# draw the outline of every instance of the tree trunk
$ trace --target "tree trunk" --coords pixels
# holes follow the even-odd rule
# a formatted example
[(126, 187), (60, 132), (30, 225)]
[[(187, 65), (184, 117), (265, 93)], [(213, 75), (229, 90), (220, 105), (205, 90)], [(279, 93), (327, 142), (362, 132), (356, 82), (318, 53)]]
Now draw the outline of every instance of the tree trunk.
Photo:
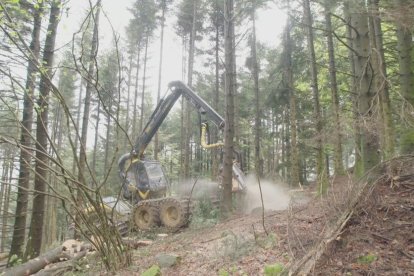
[[(403, 115), (406, 121), (410, 122), (403, 125), (402, 130), (400, 144), (401, 142), (401, 152), (405, 154), (414, 153), (414, 130), (411, 124), (413, 122), (414, 118), (412, 111), (414, 107), (414, 76), (412, 64), (413, 64), (412, 52), (413, 44), (412, 42), (413, 38), (411, 30), (400, 23), (397, 23), (397, 32), (398, 48), (399, 64), (400, 86), (400, 93), (404, 98), (405, 102), (403, 106)], [(412, 0), (397, 0), (396, 5), (403, 10)]]
[[(220, 44), (220, 34), (219, 15), (219, 11), (216, 11), (216, 15), (214, 25), (215, 23), (215, 81), (215, 87), (213, 99), (213, 107), (217, 112), (219, 108), (220, 82), (220, 63), (221, 63), (219, 54)], [(211, 151), (212, 155), (212, 167), (211, 174), (212, 180), (216, 180), (219, 172), (219, 158), (217, 150), (214, 149)], [(213, 129), (212, 132), (212, 137), (213, 141), (218, 141), (218, 129)]]
[[(76, 121), (75, 130), (76, 128), (75, 134), (74, 145), (74, 149), (73, 151), (75, 155), (77, 155), (78, 149), (78, 142), (80, 138), (81, 137), (78, 137), (80, 127), (81, 109), (83, 96), (83, 92), (84, 82), (85, 82), (84, 78), (81, 78), (79, 91), (79, 95), (77, 108)], [(75, 176), (77, 164), (76, 159), (77, 158), (73, 158), (72, 168), (72, 172)]]
[[(184, 97), (181, 97), (181, 101), (180, 122), (180, 172), (180, 180), (184, 180), (185, 179), (184, 175), (184, 171), (185, 147), (186, 138), (185, 123), (185, 102), (183, 98)], [(186, 70), (187, 66), (186, 59), (187, 50), (186, 46), (187, 44), (185, 35), (183, 35), (182, 38), (182, 79), (184, 80), (186, 77)]]
[[(160, 100), (161, 86), (162, 75), (163, 55), (163, 49), (165, 20), (166, 4), (166, 0), (164, 0), (161, 5), (162, 5), (161, 18), (160, 17), (161, 23), (160, 46), (159, 56), (160, 60), (159, 59), (158, 78), (157, 99), (157, 104), (158, 104)], [(158, 161), (159, 144), (158, 131), (155, 135), (154, 140), (154, 159)]]
[[(111, 132), (111, 117), (109, 113), (107, 116), (107, 121), (106, 138), (105, 147), (104, 162), (104, 166), (103, 171), (105, 175), (109, 170), (109, 158), (111, 139), (110, 140)], [(110, 100), (110, 102), (109, 106), (113, 105), (112, 104), (112, 100)]]
[(308, 52), (310, 60), (310, 64), (309, 68), (311, 77), (311, 85), (313, 97), (314, 107), (314, 115), (316, 134), (316, 151), (317, 149), (316, 158), (316, 169), (318, 180), (318, 190), (320, 194), (325, 194), (327, 189), (327, 184), (328, 184), (325, 172), (323, 147), (322, 138), (323, 136), (322, 121), (319, 98), (318, 76), (316, 62), (316, 58), (314, 46), (314, 36), (312, 26), (313, 23), (309, 0), (303, 0), (304, 13), (305, 17), (305, 23), (307, 31)]
[(143, 129), (144, 114), (145, 100), (146, 77), (147, 61), (148, 48), (149, 40), (149, 34), (147, 34), (146, 37), (145, 46), (144, 59), (143, 78), (143, 84), (141, 96), (141, 111), (139, 132), (140, 132), (140, 134)]
[(394, 154), (394, 132), (393, 128), (391, 104), (390, 102), (389, 93), (387, 71), (383, 43), (383, 38), (379, 8), (379, 0), (370, 0), (368, 1), (371, 13), (372, 31), (371, 31), (373, 56), (372, 60), (376, 62), (374, 65), (375, 78), (375, 89), (379, 96), (379, 102), (381, 114), (382, 130), (382, 152), (385, 159), (391, 158)]
[(130, 53), (129, 63), (128, 72), (127, 94), (126, 108), (125, 125), (125, 129), (126, 133), (125, 134), (124, 147), (125, 151), (127, 151), (128, 145), (128, 140), (129, 142), (128, 135), (129, 132), (128, 132), (130, 125), (130, 105), (131, 87), (131, 83), (133, 63), (133, 58), (134, 54), (132, 53)]
[(260, 104), (259, 81), (259, 68), (257, 59), (256, 38), (255, 10), (253, 7), (252, 14), (252, 34), (251, 49), (252, 67), (252, 71), (254, 83), (254, 92), (255, 114), (254, 138), (255, 158), (255, 167), (256, 173), (259, 177), (263, 177), (263, 161), (261, 158), (260, 144), (261, 134), (261, 125)]
[(38, 62), (40, 50), (40, 42), (39, 38), (40, 34), (43, 8), (43, 2), (41, 2), (38, 9), (35, 9), (33, 16), (33, 27), (30, 48), (32, 55), (28, 62), (26, 82), (23, 106), (23, 116), (21, 128), (21, 136), (20, 138), (21, 148), (19, 164), (20, 164), (18, 188), (16, 204), (15, 220), (10, 251), (10, 256), (15, 255), (20, 258), (23, 257), (23, 247), (25, 242), (26, 232), (26, 225), (28, 198), (28, 194), (27, 189), (29, 188), (31, 164), (31, 136), (33, 120), (33, 97), (36, 79), (35, 69)]
[(96, 10), (94, 18), (94, 26), (92, 40), (91, 50), (89, 60), (88, 76), (85, 94), (84, 107), (80, 144), (80, 149), (78, 169), (78, 181), (83, 184), (86, 184), (85, 174), (86, 158), (86, 153), (87, 139), (90, 111), (91, 98), (92, 92), (94, 88), (94, 78), (96, 62), (95, 62), (97, 54), (98, 48), (98, 40), (99, 20), (101, 5), (101, 0), (98, 0), (96, 6)]
[(55, 43), (57, 28), (59, 22), (60, 8), (61, 4), (60, 1), (54, 1), (51, 5), (50, 15), (43, 55), (43, 59), (42, 63), (46, 70), (42, 75), (39, 87), (39, 93), (36, 132), (36, 152), (34, 189), (32, 215), (30, 226), (28, 243), (25, 256), (30, 259), (39, 255), (42, 247), (43, 226), (45, 209), (45, 193), (47, 184), (48, 166), (48, 156), (47, 152), (48, 142), (48, 124), (49, 94), (51, 89), (50, 84), (52, 73), (52, 69), (54, 58)]
[(138, 101), (139, 81), (139, 77), (140, 61), (141, 45), (140, 47), (141, 42), (139, 40), (137, 48), (137, 59), (135, 81), (134, 100), (133, 110), (132, 123), (132, 136), (138, 135), (137, 134), (136, 128), (137, 126), (138, 110), (137, 112), (138, 106)]
[(376, 165), (380, 160), (378, 153), (379, 148), (378, 141), (378, 134), (372, 129), (375, 124), (373, 100), (375, 94), (372, 85), (373, 73), (371, 69), (369, 57), (370, 53), (370, 46), (368, 26), (368, 19), (364, 0), (359, 0), (353, 6), (350, 13), (352, 30), (351, 35), (353, 43), (353, 48), (355, 52), (353, 56), (354, 60), (357, 84), (358, 104), (358, 111), (359, 125), (361, 129), (360, 138), (361, 136), (361, 145), (360, 143), (362, 162), (356, 165), (356, 172), (359, 177), (365, 172)]
[(331, 2), (327, 1), (325, 3), (325, 20), (327, 40), (329, 59), (329, 71), (330, 83), (332, 102), (332, 107), (334, 114), (335, 129), (334, 146), (334, 170), (336, 175), (342, 175), (345, 173), (343, 165), (342, 148), (342, 131), (340, 117), (340, 108), (338, 90), (336, 70), (336, 64), (334, 50), (333, 38), (332, 31), (333, 33), (331, 18), (331, 13), (329, 3)]
[(224, 141), (224, 154), (222, 178), (223, 180), (223, 193), (222, 212), (225, 214), (231, 212), (232, 206), (232, 167), (233, 163), (234, 137), (234, 106), (235, 80), (234, 53), (235, 49), (234, 38), (234, 7), (233, 0), (225, 0), (224, 12), (225, 32), (224, 38), (225, 44), (225, 118)]
[[(184, 110), (185, 120), (184, 119), (185, 127), (184, 126), (185, 133), (184, 158), (184, 178), (187, 179), (190, 177), (190, 155), (191, 157), (190, 148), (190, 142), (192, 133), (190, 125), (191, 125), (191, 108), (190, 104), (187, 100), (185, 103), (185, 112)], [(192, 22), (189, 42), (188, 61), (188, 76), (187, 83), (189, 87), (193, 87), (193, 73), (195, 50), (196, 28), (197, 4), (198, 0), (193, 0), (193, 7)]]
[(7, 227), (9, 215), (9, 207), (11, 187), (11, 181), (13, 174), (13, 159), (10, 158), (10, 152), (4, 156), (5, 160), (4, 162), (7, 162), (6, 168), (3, 172), (2, 179), (1, 204), (0, 204), (2, 216), (1, 239), (1, 246), (0, 248), (1, 252), (4, 252), (6, 243), (6, 239), (8, 234), (7, 231)]
[(101, 108), (101, 103), (99, 98), (98, 100), (97, 111), (95, 127), (94, 144), (93, 148), (92, 163), (92, 168), (93, 172), (96, 172), (96, 158), (98, 147), (99, 128)]
[(348, 50), (348, 56), (350, 67), (351, 74), (350, 81), (350, 91), (352, 103), (353, 118), (354, 128), (354, 136), (355, 142), (354, 140), (355, 149), (354, 147), (355, 155), (355, 163), (354, 167), (359, 171), (358, 167), (360, 167), (362, 162), (361, 139), (361, 128), (359, 124), (358, 111), (357, 83), (354, 57), (353, 46), (351, 22), (350, 10), (348, 2), (344, 2), (344, 10), (345, 18), (348, 23), (346, 26), (347, 34), (347, 43), (350, 48)]
[[(5, 150), (3, 158), (2, 170), (2, 174), (1, 179), (2, 183), (7, 183), (8, 174), (10, 166), (10, 162), (7, 161), (7, 156), (8, 154), (6, 150)], [(5, 189), (7, 185), (0, 185), (0, 214), (3, 209), (3, 203), (5, 196)]]
[[(47, 231), (45, 231), (45, 244), (47, 247), (51, 245), (58, 240), (57, 233), (57, 210), (58, 206), (56, 197), (51, 196), (47, 196), (47, 206), (48, 210), (46, 228), (47, 226)], [(53, 140), (56, 144), (56, 152), (61, 152), (63, 143), (64, 123), (62, 113), (61, 106), (59, 103), (55, 108), (55, 119), (54, 138)], [(50, 182), (56, 192), (58, 188), (58, 184), (59, 176), (54, 174), (51, 178)], [(51, 188), (49, 188), (49, 193), (53, 192)], [(59, 89), (61, 91), (60, 86)]]
[(295, 187), (300, 185), (299, 158), (299, 154), (297, 142), (296, 98), (294, 84), (292, 62), (292, 42), (290, 34), (291, 28), (291, 20), (289, 17), (285, 32), (284, 43), (284, 55), (285, 61), (283, 73), (284, 82), (289, 92), (289, 126), (288, 125), (289, 131), (286, 130), (286, 134), (288, 131), (290, 135), (290, 143), (286, 147), (286, 151), (285, 155), (290, 157), (290, 184)]

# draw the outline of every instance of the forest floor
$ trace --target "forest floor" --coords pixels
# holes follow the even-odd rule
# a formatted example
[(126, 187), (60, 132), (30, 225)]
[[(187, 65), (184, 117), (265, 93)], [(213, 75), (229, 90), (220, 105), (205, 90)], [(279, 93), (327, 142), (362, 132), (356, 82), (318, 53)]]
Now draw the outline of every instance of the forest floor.
[[(330, 179), (330, 185), (328, 195), (322, 198), (316, 195), (314, 185), (310, 185), (302, 191), (293, 192), (287, 209), (278, 211), (266, 210), (264, 214), (264, 228), (261, 210), (245, 215), (239, 214), (213, 225), (207, 226), (193, 225), (176, 233), (164, 233), (161, 229), (156, 232), (146, 233), (134, 233), (137, 239), (152, 239), (153, 244), (133, 251), (133, 264), (129, 267), (117, 272), (117, 275), (140, 275), (152, 266), (160, 264), (160, 257), (167, 255), (176, 258), (172, 266), (160, 265), (162, 275), (278, 275), (277, 271), (293, 267), (312, 250), (321, 253), (316, 257), (311, 257), (311, 269), (307, 271), (316, 275), (414, 275), (414, 160), (410, 158), (389, 163), (381, 168), (369, 182), (367, 178), (354, 182), (351, 177), (343, 176)], [(338, 221), (349, 205), (358, 184), (370, 182), (357, 199), (357, 204), (351, 208), (351, 214), (337, 233), (328, 242), (326, 235), (328, 229)], [(295, 273), (303, 274), (299, 268)]]
[[(376, 167), (358, 180), (351, 176), (331, 177), (328, 192), (324, 197), (318, 196), (315, 183), (308, 184), (304, 189), (287, 191), (280, 187), (273, 194), (269, 188), (275, 189), (276, 184), (263, 182), (262, 190), (265, 201), (265, 212), (260, 208), (253, 208), (247, 213), (234, 215), (226, 219), (217, 219), (218, 212), (209, 204), (196, 208), (190, 226), (174, 233), (168, 232), (161, 228), (151, 232), (131, 232), (128, 239), (143, 242), (144, 246), (132, 251), (132, 264), (116, 272), (115, 275), (214, 275), (224, 276), (231, 275), (414, 275), (414, 156), (407, 156), (391, 160)], [(73, 270), (67, 275), (114, 275), (105, 271), (96, 251), (83, 259), (79, 259), (67, 267)], [(63, 252), (61, 247), (58, 252), (51, 251), (53, 257)], [(147, 273), (151, 268), (159, 273)], [(249, 202), (258, 200), (250, 197)], [(51, 275), (44, 272), (39, 275)]]

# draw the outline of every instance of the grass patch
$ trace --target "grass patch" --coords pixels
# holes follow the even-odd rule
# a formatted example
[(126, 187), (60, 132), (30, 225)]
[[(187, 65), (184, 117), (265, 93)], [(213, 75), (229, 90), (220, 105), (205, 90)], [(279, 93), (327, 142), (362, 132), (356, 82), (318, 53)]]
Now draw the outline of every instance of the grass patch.
[(285, 268), (282, 264), (278, 263), (271, 265), (266, 265), (264, 269), (264, 275), (267, 276), (278, 276), (282, 274), (283, 271), (284, 273)]
[(377, 256), (373, 254), (366, 254), (368, 255), (364, 255), (357, 258), (357, 262), (360, 264), (366, 264), (368, 265), (377, 260)]
[(140, 275), (143, 276), (161, 276), (161, 271), (159, 266), (158, 265), (154, 265), (152, 266)]

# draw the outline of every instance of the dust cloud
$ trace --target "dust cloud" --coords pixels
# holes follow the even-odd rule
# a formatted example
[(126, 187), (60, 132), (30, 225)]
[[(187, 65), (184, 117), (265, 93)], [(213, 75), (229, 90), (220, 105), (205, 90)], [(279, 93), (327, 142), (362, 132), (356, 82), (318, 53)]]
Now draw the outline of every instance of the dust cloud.
[[(207, 179), (198, 179), (195, 184), (195, 180), (187, 180), (177, 184), (172, 187), (174, 193), (183, 197), (189, 197), (191, 193), (191, 197), (191, 198), (196, 199), (204, 198), (206, 197), (217, 196), (219, 192), (219, 187), (218, 183)], [(191, 192), (192, 188), (193, 189), (192, 194)]]
[[(172, 189), (174, 194), (183, 197), (189, 197), (191, 193), (191, 198), (195, 199), (210, 198), (218, 198), (221, 192), (218, 183), (207, 179), (199, 179), (194, 186), (195, 180), (189, 180), (173, 185)], [(290, 200), (289, 189), (284, 183), (260, 179), (265, 210), (284, 210), (289, 206)], [(243, 201), (245, 206), (243, 208), (245, 213), (250, 213), (254, 210), (262, 207), (259, 186), (256, 177), (253, 175), (249, 175), (246, 180), (247, 184), (247, 193), (245, 198)]]
[[(290, 197), (288, 187), (284, 184), (261, 179), (260, 181), (263, 197), (263, 202), (265, 210), (283, 210), (288, 208), (290, 201)], [(247, 207), (246, 211), (249, 213), (257, 208), (261, 208), (262, 206), (259, 187), (257, 179), (254, 175), (249, 175), (247, 178)]]

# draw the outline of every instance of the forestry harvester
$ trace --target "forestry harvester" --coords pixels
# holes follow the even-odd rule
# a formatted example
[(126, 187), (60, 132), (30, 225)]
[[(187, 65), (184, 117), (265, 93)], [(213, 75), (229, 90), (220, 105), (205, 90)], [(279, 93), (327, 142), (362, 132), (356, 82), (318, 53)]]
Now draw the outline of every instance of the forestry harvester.
[[(147, 230), (161, 225), (171, 229), (177, 229), (187, 225), (190, 215), (189, 198), (183, 198), (167, 196), (169, 185), (169, 181), (161, 164), (155, 160), (149, 160), (144, 157), (145, 151), (151, 140), (178, 99), (182, 96), (193, 105), (199, 114), (201, 126), (201, 146), (207, 149), (218, 148), (223, 147), (222, 143), (209, 144), (207, 139), (209, 132), (209, 123), (213, 123), (221, 132), (224, 128), (224, 119), (211, 107), (189, 87), (180, 81), (174, 81), (169, 84), (169, 92), (159, 102), (141, 133), (137, 138), (134, 146), (131, 152), (123, 155), (118, 161), (119, 171), (122, 182), (122, 191), (123, 197), (133, 203), (132, 222), (135, 228)], [(236, 193), (244, 193), (246, 189), (245, 176), (239, 166), (238, 159), (233, 162), (233, 183), (232, 191)]]

